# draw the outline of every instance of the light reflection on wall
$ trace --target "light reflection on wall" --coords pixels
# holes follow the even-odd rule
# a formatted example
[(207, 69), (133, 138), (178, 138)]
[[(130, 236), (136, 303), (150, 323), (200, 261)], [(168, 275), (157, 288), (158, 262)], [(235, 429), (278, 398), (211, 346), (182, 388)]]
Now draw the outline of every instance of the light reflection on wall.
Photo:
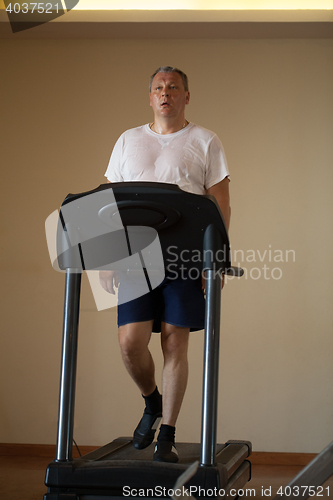
[[(78, 4), (74, 8), (74, 10), (175, 10), (265, 10), (333, 10), (333, 0), (168, 0), (168, 2), (156, 2), (156, 0), (79, 0)], [(0, 10), (5, 8), (3, 0), (0, 0)]]

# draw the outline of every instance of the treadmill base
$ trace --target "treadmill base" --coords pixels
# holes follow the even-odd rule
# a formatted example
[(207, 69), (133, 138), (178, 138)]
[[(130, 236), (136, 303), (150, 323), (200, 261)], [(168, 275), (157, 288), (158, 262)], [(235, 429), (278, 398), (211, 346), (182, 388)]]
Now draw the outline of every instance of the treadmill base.
[[(154, 443), (144, 450), (137, 450), (133, 447), (131, 438), (119, 438), (81, 458), (66, 462), (52, 462), (47, 468), (45, 484), (49, 487), (49, 492), (44, 496), (44, 500), (114, 500), (126, 498), (130, 500), (139, 497), (147, 499), (168, 498), (173, 495), (176, 482), (180, 475), (185, 472), (192, 463), (199, 460), (200, 454), (200, 444), (184, 443), (176, 443), (180, 459), (176, 464), (171, 463), (153, 462)], [(199, 465), (196, 473), (177, 494), (178, 497), (186, 496), (185, 487), (194, 498), (213, 498), (226, 496), (231, 499), (238, 497), (238, 491), (251, 479), (251, 464), (245, 459), (251, 455), (251, 443), (244, 441), (228, 441), (226, 444), (217, 444), (216, 465), (212, 466)]]

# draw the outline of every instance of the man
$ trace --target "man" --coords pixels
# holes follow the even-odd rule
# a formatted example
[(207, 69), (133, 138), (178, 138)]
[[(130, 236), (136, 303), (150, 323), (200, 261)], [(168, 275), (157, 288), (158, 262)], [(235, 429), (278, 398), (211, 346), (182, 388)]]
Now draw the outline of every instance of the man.
[[(190, 330), (201, 330), (204, 325), (204, 280), (170, 280), (167, 275), (162, 285), (148, 294), (118, 307), (119, 339), (123, 360), (128, 371), (140, 390), (146, 404), (143, 416), (134, 432), (133, 443), (136, 448), (145, 448), (152, 442), (159, 419), (163, 416), (154, 454), (154, 461), (178, 462), (178, 456), (175, 444), (175, 427), (187, 384), (188, 371), (187, 350)], [(230, 218), (229, 191), (229, 174), (221, 143), (215, 134), (186, 120), (185, 109), (190, 99), (187, 76), (180, 70), (168, 66), (159, 68), (152, 76), (150, 82), (150, 105), (153, 109), (154, 119), (152, 123), (126, 131), (118, 140), (114, 148), (106, 174), (108, 182), (139, 181), (150, 181), (174, 183), (184, 190), (199, 194), (211, 194), (216, 198), (228, 229)], [(161, 343), (164, 360), (162, 383), (163, 401), (156, 385), (154, 365), (148, 346), (157, 315), (160, 321)], [(116, 272), (108, 271), (100, 272), (100, 283), (111, 294), (118, 285)]]

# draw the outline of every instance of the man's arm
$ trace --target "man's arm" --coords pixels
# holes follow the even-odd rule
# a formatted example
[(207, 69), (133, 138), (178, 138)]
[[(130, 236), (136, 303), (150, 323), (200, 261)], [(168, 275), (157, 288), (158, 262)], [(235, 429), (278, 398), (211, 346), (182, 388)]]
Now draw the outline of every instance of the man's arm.
[[(230, 205), (229, 186), (229, 180), (226, 176), (223, 180), (209, 188), (206, 193), (214, 196), (219, 206), (223, 216), (227, 231), (229, 231), (231, 211)], [(204, 275), (202, 278), (202, 288), (206, 291), (206, 280)], [(224, 274), (222, 277), (222, 289), (224, 286)]]
[(231, 211), (230, 205), (229, 186), (229, 180), (226, 176), (223, 180), (209, 188), (206, 193), (214, 196), (219, 206), (223, 216), (227, 230), (229, 231)]
[[(115, 294), (115, 288), (118, 288), (119, 284), (118, 275), (117, 271), (113, 271), (111, 270), (109, 271), (100, 271), (99, 274), (99, 279), (100, 283), (104, 290), (108, 292), (108, 293)], [(107, 179), (106, 183), (110, 183), (112, 182)]]

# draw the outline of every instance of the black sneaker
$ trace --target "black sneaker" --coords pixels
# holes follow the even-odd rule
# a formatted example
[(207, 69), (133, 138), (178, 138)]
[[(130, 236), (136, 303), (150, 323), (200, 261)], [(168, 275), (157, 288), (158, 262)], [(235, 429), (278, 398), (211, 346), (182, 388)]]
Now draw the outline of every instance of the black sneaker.
[(158, 426), (162, 417), (162, 413), (160, 412), (154, 415), (149, 414), (144, 412), (143, 416), (134, 432), (133, 437), (133, 446), (138, 449), (143, 449), (149, 446), (153, 442), (155, 433)]
[(169, 441), (158, 441), (156, 444), (153, 459), (153, 461), (164, 462), (176, 463), (179, 459), (177, 450), (173, 442)]

